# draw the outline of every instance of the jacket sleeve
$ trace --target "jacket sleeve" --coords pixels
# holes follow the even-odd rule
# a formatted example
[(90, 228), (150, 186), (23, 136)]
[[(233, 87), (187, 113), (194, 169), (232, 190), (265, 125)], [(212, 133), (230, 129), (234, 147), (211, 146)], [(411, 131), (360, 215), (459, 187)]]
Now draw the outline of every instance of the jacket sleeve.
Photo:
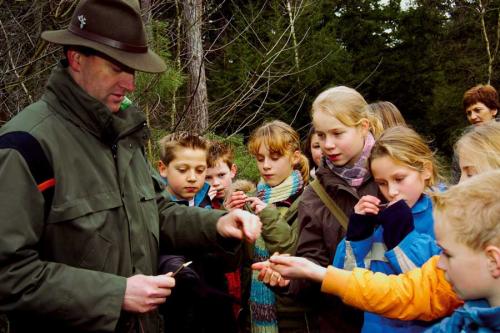
[[(283, 253), (294, 254), (295, 252), (298, 238), (298, 222), (296, 221), (295, 214), (291, 210), (297, 210), (298, 198), (283, 217), (281, 215), (279, 209), (269, 206), (264, 209), (259, 215), (262, 223), (262, 232), (261, 234), (266, 244), (266, 247), (271, 254), (276, 252)], [(295, 219), (290, 225), (289, 223), (289, 219)]]
[(348, 270), (352, 270), (357, 267), (364, 268), (370, 268), (365, 266), (364, 260), (372, 248), (374, 241), (374, 235), (372, 235), (365, 239), (357, 241), (348, 241), (345, 239), (343, 239), (337, 248), (333, 262), (333, 266), (336, 267)]
[(365, 269), (357, 268), (351, 272), (334, 268), (329, 266), (322, 284), (322, 292), (340, 296), (345, 303), (363, 310), (380, 314), (386, 317), (404, 320), (424, 320), (428, 321), (447, 316), (463, 303), (453, 291), (451, 286), (447, 281), (443, 271), (437, 268), (439, 257), (435, 255), (421, 267), (400, 275), (386, 275), (382, 273), (374, 273)]
[(412, 230), (395, 248), (386, 252), (385, 256), (389, 262), (389, 264), (396, 273), (401, 273), (409, 271), (415, 268), (420, 267), (430, 258), (435, 255), (437, 255), (441, 252), (434, 239), (429, 235), (417, 232), (416, 230)]
[(43, 261), (39, 252), (40, 244), (44, 229), (44, 199), (35, 182), (26, 163), (19, 153), (11, 149), (0, 149), (0, 222), (0, 303), (0, 312), (16, 311), (36, 314), (45, 318), (60, 321), (72, 328), (93, 331), (113, 332), (119, 319), (126, 286), (126, 279), (112, 274), (77, 268), (54, 262)]
[(219, 218), (228, 213), (221, 210), (215, 210), (196, 207), (190, 207), (178, 204), (163, 196), (158, 199), (158, 205), (160, 216), (160, 248), (161, 253), (189, 255), (197, 255), (202, 254), (206, 251), (219, 251), (234, 255), (241, 247), (241, 241), (235, 239), (223, 238), (217, 233), (216, 225)]

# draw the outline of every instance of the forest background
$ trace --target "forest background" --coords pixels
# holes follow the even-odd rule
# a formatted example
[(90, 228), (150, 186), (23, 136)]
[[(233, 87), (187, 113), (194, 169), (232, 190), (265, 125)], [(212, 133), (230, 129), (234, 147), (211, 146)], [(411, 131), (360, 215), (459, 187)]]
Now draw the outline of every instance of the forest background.
[[(500, 1), (472, 0), (377, 1), (373, 0), (255, 0), (249, 1), (227, 0), (140, 0), (140, 7), (150, 38), (150, 44), (167, 62), (168, 70), (161, 75), (137, 74), (137, 91), (129, 97), (141, 107), (147, 115), (155, 138), (182, 128), (229, 139), (238, 149), (238, 163), (243, 176), (254, 178), (256, 173), (244, 152), (244, 143), (252, 129), (269, 119), (280, 119), (290, 124), (304, 136), (310, 126), (309, 110), (313, 100), (323, 89), (338, 85), (347, 85), (360, 91), (368, 102), (387, 99), (397, 106), (411, 126), (431, 140), (443, 156), (450, 157), (453, 142), (467, 123), (461, 104), (463, 92), (478, 83), (490, 83), (496, 87), (500, 78), (497, 70), (500, 28)], [(0, 126), (28, 105), (40, 97), (51, 69), (63, 55), (59, 46), (49, 44), (39, 38), (42, 31), (65, 28), (78, 1), (68, 0), (0, 0)], [(154, 160), (154, 144), (149, 145), (149, 153)]]

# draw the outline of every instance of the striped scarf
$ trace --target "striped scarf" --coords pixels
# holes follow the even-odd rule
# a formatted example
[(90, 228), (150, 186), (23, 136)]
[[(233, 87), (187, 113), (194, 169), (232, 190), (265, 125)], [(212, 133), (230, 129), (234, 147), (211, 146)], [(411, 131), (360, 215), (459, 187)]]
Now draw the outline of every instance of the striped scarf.
[[(276, 298), (274, 292), (267, 286), (258, 279), (258, 271), (253, 271), (252, 274), (249, 305), (250, 303), (252, 329), (252, 333), (278, 333), (278, 328)], [(294, 196), (302, 191), (304, 184), (300, 171), (294, 170), (291, 175), (280, 184), (274, 187), (271, 187), (261, 180), (257, 186), (258, 197), (267, 204), (273, 204), (282, 202)], [(266, 247), (264, 240), (261, 235), (256, 241), (254, 245), (254, 249), (253, 262), (260, 262), (269, 259), (270, 255)]]
[(326, 165), (332, 172), (336, 174), (347, 182), (350, 186), (355, 187), (361, 186), (364, 182), (370, 178), (371, 174), (368, 168), (368, 159), (371, 153), (371, 151), (375, 143), (375, 139), (371, 133), (368, 134), (365, 140), (363, 150), (359, 159), (355, 163), (352, 167), (338, 167), (333, 164), (328, 158), (325, 158)]

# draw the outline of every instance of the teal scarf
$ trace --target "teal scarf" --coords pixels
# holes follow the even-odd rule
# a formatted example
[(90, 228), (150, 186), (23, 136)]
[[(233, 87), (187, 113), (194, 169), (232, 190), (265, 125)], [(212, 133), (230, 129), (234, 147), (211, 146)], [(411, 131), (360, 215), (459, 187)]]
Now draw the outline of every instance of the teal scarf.
[[(252, 333), (278, 333), (278, 328), (276, 302), (276, 298), (274, 292), (262, 282), (258, 280), (258, 272), (253, 270), (252, 274), (250, 294), (250, 301), (249, 299), (251, 313)], [(273, 204), (285, 201), (295, 196), (302, 191), (304, 184), (300, 171), (294, 170), (291, 175), (280, 184), (274, 187), (271, 187), (262, 181), (257, 186), (258, 197), (267, 204)], [(254, 249), (253, 262), (260, 262), (269, 259), (270, 255), (266, 247), (264, 240), (261, 235), (256, 241), (254, 245)]]

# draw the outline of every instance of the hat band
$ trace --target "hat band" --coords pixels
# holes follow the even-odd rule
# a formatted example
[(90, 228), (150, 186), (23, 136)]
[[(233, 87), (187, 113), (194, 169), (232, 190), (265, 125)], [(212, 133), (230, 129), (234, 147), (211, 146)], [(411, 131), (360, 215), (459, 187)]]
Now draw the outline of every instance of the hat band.
[(147, 45), (145, 46), (139, 46), (130, 44), (115, 40), (95, 34), (91, 32), (82, 30), (83, 29), (75, 28), (72, 24), (68, 28), (69, 31), (74, 34), (84, 38), (90, 40), (121, 50), (128, 52), (137, 53), (147, 53), (148, 49)]

